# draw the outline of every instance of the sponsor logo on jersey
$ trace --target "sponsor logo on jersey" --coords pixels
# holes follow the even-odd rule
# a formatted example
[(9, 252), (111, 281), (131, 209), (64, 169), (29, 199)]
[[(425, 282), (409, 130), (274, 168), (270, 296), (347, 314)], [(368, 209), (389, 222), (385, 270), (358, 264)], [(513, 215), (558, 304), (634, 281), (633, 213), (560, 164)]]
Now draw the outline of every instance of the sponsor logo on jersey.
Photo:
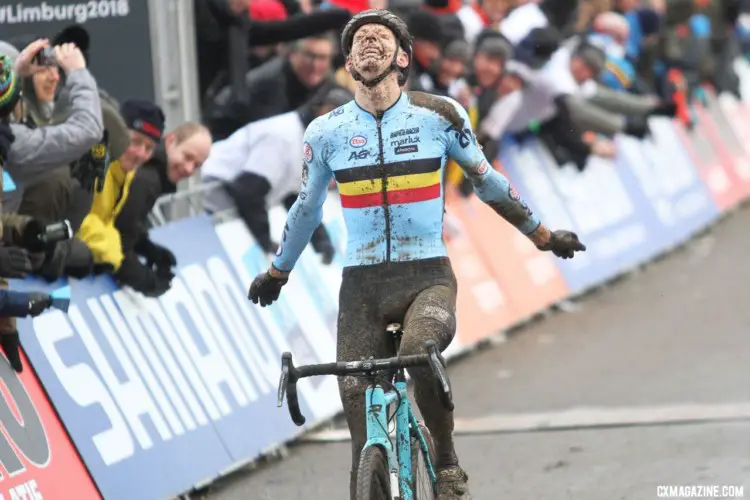
[(353, 147), (357, 148), (362, 147), (367, 143), (367, 139), (365, 137), (361, 136), (356, 136), (350, 139), (350, 145)]
[(487, 161), (483, 160), (477, 169), (477, 174), (480, 175), (484, 175), (489, 169), (489, 165)]
[(348, 159), (350, 161), (357, 159), (355, 160), (360, 160), (368, 158), (370, 154), (370, 151), (366, 150), (362, 150), (360, 151), (353, 151), (350, 155)]
[(305, 142), (303, 146), (303, 157), (305, 162), (311, 162), (313, 158), (313, 150), (311, 146), (308, 142)]
[(416, 145), (407, 145), (403, 146), (400, 146), (395, 148), (394, 153), (398, 155), (403, 154), (414, 153), (418, 152), (418, 146)]
[(398, 130), (394, 132), (391, 133), (390, 138), (392, 139), (398, 137), (415, 134), (419, 133), (419, 127), (413, 127), (415, 128), (404, 129)]

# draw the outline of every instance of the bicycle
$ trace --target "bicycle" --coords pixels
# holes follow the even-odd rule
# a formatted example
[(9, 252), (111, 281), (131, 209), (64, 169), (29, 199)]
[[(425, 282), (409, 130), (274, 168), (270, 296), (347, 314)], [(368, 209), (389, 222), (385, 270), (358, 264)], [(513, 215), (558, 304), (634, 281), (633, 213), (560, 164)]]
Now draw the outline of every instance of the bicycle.
[[(371, 382), (365, 393), (367, 428), (367, 441), (361, 453), (357, 477), (356, 500), (432, 500), (436, 498), (437, 477), (434, 464), (436, 460), (434, 444), (430, 432), (413, 414), (407, 392), (405, 368), (428, 365), (436, 379), (440, 400), (444, 407), (452, 411), (454, 407), (450, 383), (445, 370), (445, 362), (434, 341), (426, 341), (427, 354), (399, 356), (398, 352), (403, 332), (399, 323), (391, 323), (385, 330), (394, 335), (397, 356), (391, 358), (309, 365), (294, 367), (291, 352), (282, 353), (282, 370), (278, 391), (278, 407), (282, 406), (285, 393), (287, 394), (287, 405), (293, 422), (298, 426), (303, 426), (306, 420), (300, 410), (296, 385), (297, 381), (302, 378), (321, 375), (359, 375), (369, 378)], [(395, 453), (388, 428), (394, 417), (396, 423), (394, 435), (397, 445)], [(395, 404), (397, 410), (389, 418), (388, 409)], [(381, 372), (388, 372), (387, 377), (379, 376)], [(384, 390), (383, 385), (388, 386), (388, 391)]]

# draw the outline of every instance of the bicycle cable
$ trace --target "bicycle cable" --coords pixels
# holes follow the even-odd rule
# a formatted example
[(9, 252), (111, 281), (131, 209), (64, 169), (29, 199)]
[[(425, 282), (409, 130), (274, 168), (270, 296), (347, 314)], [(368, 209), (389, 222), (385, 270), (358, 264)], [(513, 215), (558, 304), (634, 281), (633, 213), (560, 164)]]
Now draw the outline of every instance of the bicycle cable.
[[(389, 387), (388, 388), (392, 390), (396, 393), (397, 397), (397, 409), (401, 403), (401, 396), (399, 392), (395, 387), (392, 382), (382, 378), (374, 376), (370, 377), (367, 377), (367, 375), (363, 375), (364, 379), (364, 377), (370, 378), (373, 386), (378, 382), (382, 382)], [(390, 418), (387, 418), (386, 426), (390, 427), (391, 422), (395, 419), (397, 412), (394, 412)], [(387, 428), (384, 428), (378, 419), (376, 419), (379, 425), (386, 435), (386, 436), (390, 436), (390, 433)], [(372, 392), (371, 392), (369, 405), (372, 406)], [(386, 413), (387, 415), (387, 408), (385, 408)]]

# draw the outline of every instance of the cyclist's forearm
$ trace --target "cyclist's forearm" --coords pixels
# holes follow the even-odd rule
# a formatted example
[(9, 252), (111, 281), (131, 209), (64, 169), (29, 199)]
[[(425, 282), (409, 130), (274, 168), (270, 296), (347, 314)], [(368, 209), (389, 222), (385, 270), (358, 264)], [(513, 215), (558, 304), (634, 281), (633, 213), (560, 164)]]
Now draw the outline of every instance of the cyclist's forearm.
[(273, 262), (273, 267), (280, 271), (285, 272), (291, 271), (307, 245), (316, 229), (321, 223), (323, 216), (322, 206), (314, 206), (298, 198), (290, 210), (282, 235), (278, 252)]
[(471, 176), (475, 191), (480, 199), (495, 210), (498, 214), (524, 234), (530, 237), (540, 226), (540, 221), (534, 214), (511, 186), (507, 178), (499, 172), (489, 167), (486, 172), (480, 175)]

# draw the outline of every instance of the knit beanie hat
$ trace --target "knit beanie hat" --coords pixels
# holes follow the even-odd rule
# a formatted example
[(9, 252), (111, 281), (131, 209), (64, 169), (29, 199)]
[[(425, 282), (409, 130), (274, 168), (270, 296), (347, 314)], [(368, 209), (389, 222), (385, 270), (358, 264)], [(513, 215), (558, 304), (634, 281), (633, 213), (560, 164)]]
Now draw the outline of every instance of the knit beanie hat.
[(159, 142), (163, 135), (165, 124), (165, 116), (161, 108), (148, 100), (130, 99), (123, 103), (120, 110), (122, 116), (128, 128), (134, 130), (150, 137)]
[[(4, 118), (10, 114), (14, 108), (20, 96), (21, 90), (21, 83), (13, 69), (14, 59), (9, 53), (3, 49), (8, 48), (15, 49), (7, 43), (0, 42), (4, 46), (0, 46), (0, 118)], [(17, 57), (18, 52), (15, 51)]]

